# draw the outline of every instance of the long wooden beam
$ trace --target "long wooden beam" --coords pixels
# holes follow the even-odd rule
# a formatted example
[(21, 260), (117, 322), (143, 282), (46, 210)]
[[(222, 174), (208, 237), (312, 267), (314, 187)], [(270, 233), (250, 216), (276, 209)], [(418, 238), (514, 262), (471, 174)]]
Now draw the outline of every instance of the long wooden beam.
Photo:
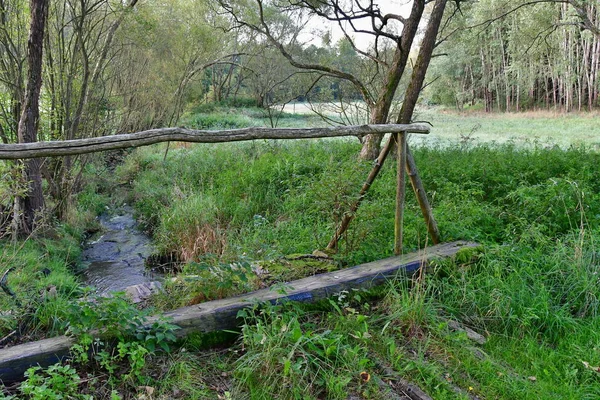
[[(370, 288), (384, 283), (398, 276), (410, 275), (433, 259), (453, 257), (460, 249), (479, 246), (475, 243), (460, 241), (433, 246), (420, 251), (376, 261), (328, 273), (321, 274), (291, 282), (285, 286), (285, 292), (268, 288), (231, 298), (207, 302), (192, 306), (181, 308), (165, 313), (164, 317), (172, 319), (172, 323), (182, 328), (175, 332), (180, 338), (197, 331), (204, 333), (236, 328), (241, 323), (237, 316), (238, 311), (258, 303), (276, 303), (285, 300), (304, 302), (313, 302), (326, 298), (342, 291), (361, 288)], [(35, 342), (23, 344), (0, 350), (0, 381), (7, 383), (22, 379), (25, 370), (33, 365), (48, 366), (68, 356), (70, 347), (75, 343), (75, 339), (65, 336), (61, 336)], [(152, 323), (155, 317), (147, 323)]]
[(181, 127), (153, 129), (134, 133), (83, 139), (15, 144), (0, 144), (0, 159), (20, 159), (75, 155), (142, 146), (171, 141), (185, 142), (208, 143), (247, 141), (265, 139), (299, 139), (353, 136), (359, 137), (370, 134), (379, 134), (405, 132), (429, 134), (430, 128), (425, 124), (390, 124), (388, 125), (372, 125), (346, 126), (323, 128), (269, 128), (255, 127), (239, 129), (213, 131), (188, 129)]

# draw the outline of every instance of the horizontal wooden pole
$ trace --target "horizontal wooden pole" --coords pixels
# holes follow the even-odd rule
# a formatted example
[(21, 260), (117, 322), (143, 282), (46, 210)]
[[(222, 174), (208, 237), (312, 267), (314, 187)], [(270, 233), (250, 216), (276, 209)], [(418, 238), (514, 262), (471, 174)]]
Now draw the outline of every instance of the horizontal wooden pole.
[(75, 155), (142, 146), (171, 141), (183, 142), (210, 143), (245, 141), (268, 139), (300, 139), (354, 136), (363, 136), (369, 134), (380, 134), (404, 132), (426, 134), (431, 130), (427, 124), (390, 124), (388, 125), (373, 125), (345, 126), (325, 128), (269, 128), (255, 127), (239, 129), (213, 131), (188, 129), (182, 127), (153, 129), (140, 132), (83, 139), (15, 144), (0, 144), (0, 159), (21, 159)]
[[(291, 282), (285, 286), (285, 291), (268, 288), (235, 297), (207, 302), (166, 312), (163, 316), (182, 329), (176, 331), (177, 336), (182, 337), (195, 332), (205, 333), (236, 328), (241, 323), (236, 314), (241, 310), (262, 303), (276, 303), (286, 300), (304, 302), (315, 302), (346, 290), (375, 287), (398, 276), (411, 275), (431, 260), (451, 257), (463, 248), (480, 246), (475, 243), (460, 241), (433, 246), (420, 251), (363, 264), (353, 267), (318, 275)], [(70, 347), (75, 343), (75, 339), (65, 336), (61, 336), (35, 342), (23, 344), (0, 350), (0, 380), (5, 384), (22, 378), (25, 371), (32, 365), (48, 366), (68, 356)], [(146, 323), (151, 324), (158, 317), (153, 317)]]

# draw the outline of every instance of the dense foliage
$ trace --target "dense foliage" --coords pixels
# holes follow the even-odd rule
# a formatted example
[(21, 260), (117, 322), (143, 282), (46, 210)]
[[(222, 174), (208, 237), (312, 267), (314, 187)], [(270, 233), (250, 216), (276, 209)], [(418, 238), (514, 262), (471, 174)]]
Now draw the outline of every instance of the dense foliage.
[[(533, 5), (521, 0), (507, 2), (487, 0), (474, 2), (465, 2), (462, 6), (462, 15), (453, 21), (453, 35), (440, 47), (439, 52), (448, 56), (438, 57), (428, 74), (432, 78), (439, 78), (432, 86), (431, 101), (455, 106), (459, 109), (477, 104), (487, 111), (516, 111), (538, 108), (553, 108), (566, 111), (592, 109), (599, 105), (600, 82), (599, 77), (600, 32), (598, 3), (593, 1), (537, 2)], [(582, 21), (582, 17), (589, 20), (589, 25)]]
[[(371, 386), (356, 386), (358, 369), (379, 370), (372, 361), (381, 358), (413, 377), (441, 399), (453, 393), (441, 371), (450, 365), (459, 372), (451, 375), (463, 388), (470, 386), (483, 395), (504, 398), (541, 397), (579, 398), (596, 394), (597, 374), (584, 366), (599, 364), (599, 355), (589, 350), (598, 339), (600, 287), (597, 280), (598, 256), (594, 246), (600, 237), (598, 154), (579, 147), (562, 150), (558, 147), (467, 144), (441, 148), (424, 147), (413, 149), (445, 240), (466, 239), (484, 243), (485, 253), (472, 265), (469, 257), (440, 265), (438, 271), (411, 289), (402, 283), (388, 295), (393, 301), (388, 316), (349, 296), (339, 316), (294, 310), (251, 317), (244, 331), (245, 355), (237, 362), (233, 382), (237, 389), (258, 396), (276, 392), (287, 398), (324, 395), (339, 399), (356, 390), (368, 398), (378, 398)], [(370, 165), (356, 161), (357, 143), (339, 141), (318, 141), (292, 144), (284, 143), (171, 149), (163, 162), (163, 151), (137, 150), (119, 172), (134, 183), (135, 207), (164, 250), (178, 252), (183, 258), (207, 263), (206, 252), (221, 261), (274, 259), (291, 252), (310, 252), (325, 245), (348, 200), (353, 199)], [(392, 251), (395, 168), (387, 165), (358, 214), (336, 257), (350, 265), (388, 256)], [(465, 350), (465, 344), (447, 332), (443, 320), (450, 316), (490, 335), (485, 362)], [(418, 207), (410, 198), (406, 218), (406, 249), (415, 249), (428, 245)], [(415, 345), (421, 352), (435, 353), (418, 362), (405, 354)], [(363, 341), (365, 331), (393, 350)], [(279, 378), (294, 392), (270, 385)], [(332, 368), (339, 372), (335, 377), (327, 375)], [(346, 337), (350, 325), (354, 339)], [(209, 285), (200, 291), (218, 290)]]

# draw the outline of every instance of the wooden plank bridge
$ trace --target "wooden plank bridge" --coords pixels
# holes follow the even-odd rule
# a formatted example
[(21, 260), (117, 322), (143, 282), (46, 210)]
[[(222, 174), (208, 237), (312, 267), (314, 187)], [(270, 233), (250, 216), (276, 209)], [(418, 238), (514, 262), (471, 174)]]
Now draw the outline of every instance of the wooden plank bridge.
[[(175, 332), (180, 338), (195, 332), (205, 333), (237, 328), (241, 322), (237, 318), (238, 311), (258, 304), (273, 303), (284, 301), (315, 302), (345, 290), (366, 289), (383, 284), (398, 277), (410, 276), (433, 260), (454, 257), (461, 249), (478, 247), (476, 243), (459, 241), (437, 245), (415, 252), (371, 262), (340, 270), (321, 274), (290, 282), (285, 292), (268, 288), (235, 297), (207, 302), (166, 312), (163, 316), (169, 318), (173, 324), (178, 325), (181, 329)], [(68, 357), (70, 348), (77, 340), (66, 335), (33, 342), (27, 343), (0, 350), (0, 380), (6, 384), (21, 379), (27, 368), (35, 365), (48, 366)], [(152, 319), (147, 323), (152, 324)]]

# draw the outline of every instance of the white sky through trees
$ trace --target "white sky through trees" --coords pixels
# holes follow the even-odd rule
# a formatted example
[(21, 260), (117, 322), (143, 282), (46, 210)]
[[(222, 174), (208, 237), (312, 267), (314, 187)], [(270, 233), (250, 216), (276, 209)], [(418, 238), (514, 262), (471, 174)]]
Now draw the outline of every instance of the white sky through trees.
[[(318, 46), (323, 45), (323, 39), (328, 31), (330, 35), (332, 43), (335, 43), (343, 37), (342, 31), (338, 25), (332, 22), (324, 26), (322, 19), (316, 19), (308, 24), (309, 28), (312, 32), (312, 40), (308, 40)], [(403, 16), (408, 16), (412, 6), (412, 0), (377, 0), (373, 2), (380, 7), (382, 14), (390, 13), (399, 14)], [(356, 33), (353, 32), (349, 25), (345, 25), (347, 33), (354, 39), (356, 45), (365, 51), (372, 43), (374, 39), (372, 35)], [(370, 19), (366, 18), (354, 23), (358, 29), (371, 30), (371, 23)], [(358, 1), (362, 5), (367, 5), (370, 0), (351, 0), (354, 2)], [(401, 29), (401, 25), (398, 25), (398, 29)]]

